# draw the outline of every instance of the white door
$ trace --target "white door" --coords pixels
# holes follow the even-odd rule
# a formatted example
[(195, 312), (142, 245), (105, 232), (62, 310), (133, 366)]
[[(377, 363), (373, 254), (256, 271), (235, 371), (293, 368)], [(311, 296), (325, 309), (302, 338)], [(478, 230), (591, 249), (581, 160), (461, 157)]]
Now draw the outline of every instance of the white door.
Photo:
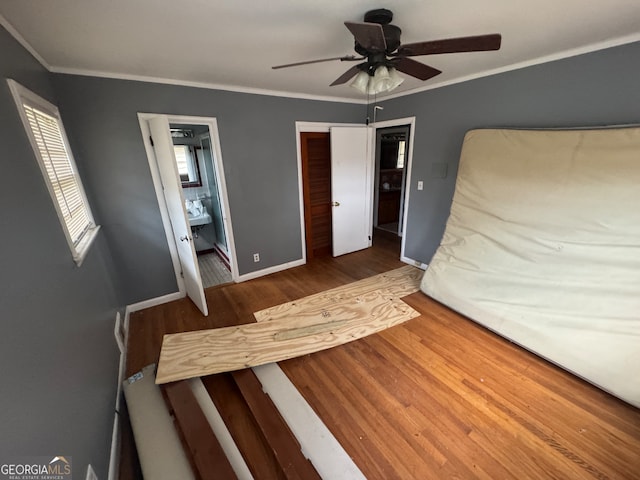
[(167, 117), (154, 117), (148, 121), (159, 171), (164, 190), (164, 194), (184, 280), (187, 295), (201, 311), (204, 315), (208, 316), (208, 310), (189, 223), (188, 224), (185, 202), (179, 178)]
[(371, 128), (364, 126), (352, 127), (331, 127), (331, 165), (332, 213), (333, 257), (370, 247), (372, 230), (372, 200), (373, 172)]

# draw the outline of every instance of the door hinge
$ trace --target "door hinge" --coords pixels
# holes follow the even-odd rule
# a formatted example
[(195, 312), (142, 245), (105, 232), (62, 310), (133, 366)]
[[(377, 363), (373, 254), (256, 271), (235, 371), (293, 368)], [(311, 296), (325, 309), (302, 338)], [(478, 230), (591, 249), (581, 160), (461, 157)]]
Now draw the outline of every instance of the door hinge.
[(152, 147), (154, 147), (154, 144), (152, 136), (149, 136), (149, 139)]
[(181, 269), (180, 274), (181, 278), (185, 279), (184, 278), (184, 273)]

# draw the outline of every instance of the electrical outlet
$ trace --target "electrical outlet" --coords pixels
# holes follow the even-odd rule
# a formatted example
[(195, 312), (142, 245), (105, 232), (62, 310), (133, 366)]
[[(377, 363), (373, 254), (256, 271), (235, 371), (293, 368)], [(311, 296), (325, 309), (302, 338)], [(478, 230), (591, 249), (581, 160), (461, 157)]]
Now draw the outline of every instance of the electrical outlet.
[(253, 259), (255, 263), (260, 262), (260, 257), (259, 253), (254, 253), (253, 255)]
[(86, 477), (85, 480), (98, 480), (98, 478), (90, 464), (88, 464), (87, 469)]
[(417, 182), (417, 190), (419, 190), (419, 191), (423, 190), (424, 186), (424, 184), (422, 180), (421, 180)]

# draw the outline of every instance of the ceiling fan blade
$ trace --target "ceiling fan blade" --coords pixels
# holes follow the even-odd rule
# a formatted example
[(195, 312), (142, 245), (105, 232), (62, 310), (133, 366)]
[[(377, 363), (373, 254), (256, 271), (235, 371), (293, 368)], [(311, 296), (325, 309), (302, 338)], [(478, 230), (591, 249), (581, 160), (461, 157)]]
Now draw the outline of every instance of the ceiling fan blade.
[(348, 28), (355, 38), (355, 39), (365, 50), (373, 52), (384, 52), (387, 48), (383, 29), (381, 25), (376, 23), (360, 22), (348, 22), (348, 21), (343, 23)]
[(489, 34), (485, 35), (464, 37), (436, 40), (402, 45), (398, 48), (397, 56), (414, 56), (463, 52), (498, 50), (501, 45), (501, 34)]
[(422, 80), (427, 80), (443, 73), (439, 70), (409, 58), (403, 57), (398, 59), (393, 62), (396, 69), (404, 73)]
[(363, 57), (358, 57), (351, 55), (347, 55), (349, 56), (335, 57), (329, 58), (304, 61), (293, 63), (275, 66), (272, 67), (272, 69), (278, 69), (291, 67), (311, 64), (332, 61), (336, 60), (345, 61), (356, 61), (363, 60)]
[(355, 76), (355, 75), (361, 71), (359, 67), (365, 63), (362, 63), (357, 65), (353, 66), (334, 81), (329, 85), (332, 86), (339, 85), (345, 83)]

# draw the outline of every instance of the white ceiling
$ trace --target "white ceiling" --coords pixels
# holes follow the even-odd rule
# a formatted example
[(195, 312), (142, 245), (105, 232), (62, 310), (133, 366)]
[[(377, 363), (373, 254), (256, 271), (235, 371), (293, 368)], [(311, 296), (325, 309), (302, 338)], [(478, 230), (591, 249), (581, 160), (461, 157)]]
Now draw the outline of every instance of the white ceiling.
[(445, 72), (425, 83), (409, 77), (393, 94), (427, 88), (624, 43), (640, 40), (640, 0), (389, 0), (380, 3), (363, 0), (181, 0), (0, 0), (0, 21), (26, 42), (51, 71), (127, 78), (140, 78), (245, 91), (256, 91), (305, 97), (322, 97), (361, 101), (365, 98), (347, 84), (329, 88), (330, 83), (353, 64), (338, 61), (272, 71), (271, 66), (299, 61), (353, 54), (353, 39), (343, 21), (361, 21), (366, 10), (385, 7), (394, 12), (394, 24), (402, 28), (402, 43), (490, 33), (502, 33), (502, 48), (498, 51), (414, 57)]

